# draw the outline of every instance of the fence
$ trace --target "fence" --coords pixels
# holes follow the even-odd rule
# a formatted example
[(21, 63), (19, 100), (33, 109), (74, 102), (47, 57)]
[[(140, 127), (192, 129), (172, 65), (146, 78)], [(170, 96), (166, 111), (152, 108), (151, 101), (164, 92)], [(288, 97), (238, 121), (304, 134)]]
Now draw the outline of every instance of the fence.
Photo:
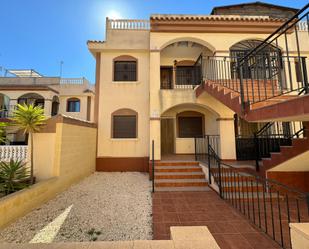
[(4, 145), (6, 146), (0, 146), (0, 161), (9, 161), (12, 159), (18, 161), (25, 160), (27, 159), (28, 147), (28, 146), (17, 146), (7, 145), (9, 146)]
[(218, 186), (220, 197), (228, 202), (248, 219), (257, 227), (284, 248), (291, 248), (289, 223), (309, 222), (309, 194), (297, 190), (272, 180), (245, 173), (240, 172), (232, 166), (221, 162), (221, 160), (215, 152), (213, 148), (209, 145), (208, 164), (210, 174), (212, 175), (216, 185)]

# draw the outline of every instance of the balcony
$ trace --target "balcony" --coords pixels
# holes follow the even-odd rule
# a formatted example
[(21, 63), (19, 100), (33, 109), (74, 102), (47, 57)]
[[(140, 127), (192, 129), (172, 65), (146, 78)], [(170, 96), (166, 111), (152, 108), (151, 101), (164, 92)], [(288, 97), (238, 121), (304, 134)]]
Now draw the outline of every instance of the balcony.
[(109, 30), (111, 29), (116, 30), (150, 30), (150, 22), (149, 20), (131, 19), (115, 19), (115, 20), (106, 18), (106, 29)]

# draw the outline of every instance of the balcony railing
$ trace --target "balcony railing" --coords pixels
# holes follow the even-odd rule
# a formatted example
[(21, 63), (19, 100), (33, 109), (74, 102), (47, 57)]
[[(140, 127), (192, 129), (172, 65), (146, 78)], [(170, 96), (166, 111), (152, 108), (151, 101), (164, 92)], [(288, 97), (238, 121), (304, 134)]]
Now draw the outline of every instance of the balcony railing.
[(3, 145), (5, 146), (0, 146), (0, 161), (8, 161), (12, 160), (12, 159), (16, 161), (16, 160), (20, 161), (25, 160), (27, 159), (28, 147), (29, 146), (17, 145)]
[(237, 65), (241, 58), (228, 56), (224, 57), (203, 57), (203, 77), (206, 79), (230, 89), (241, 94), (243, 102), (252, 104), (289, 93), (302, 94), (307, 87), (308, 83), (307, 69), (307, 58), (302, 56), (280, 56), (269, 53), (256, 55), (254, 57), (242, 64), (241, 70)]
[(309, 21), (300, 21), (298, 24), (298, 30), (301, 31), (308, 31), (308, 27)]
[(13, 110), (17, 109), (16, 108), (16, 105), (10, 105), (8, 106), (0, 106), (0, 118), (8, 118), (12, 116)]
[(60, 80), (60, 84), (64, 84), (77, 85), (89, 84), (89, 81), (84, 78), (61, 78)]
[(107, 29), (122, 30), (149, 30), (150, 28), (150, 24), (149, 20), (141, 20), (135, 19), (137, 20), (131, 19), (107, 19), (106, 22)]
[[(202, 74), (204, 79), (231, 89), (239, 93), (241, 98), (242, 108), (245, 110), (247, 106), (266, 100), (284, 95), (293, 95), (295, 96), (309, 93), (308, 72), (308, 58), (304, 56), (303, 51), (307, 51), (305, 46), (309, 43), (308, 21), (309, 19), (309, 4), (308, 4), (267, 38), (253, 49), (248, 51), (245, 55), (238, 55), (230, 57), (203, 57), (202, 62)], [(288, 96), (288, 98), (293, 98), (293, 96)], [(281, 49), (279, 49), (279, 40), (280, 44)]]

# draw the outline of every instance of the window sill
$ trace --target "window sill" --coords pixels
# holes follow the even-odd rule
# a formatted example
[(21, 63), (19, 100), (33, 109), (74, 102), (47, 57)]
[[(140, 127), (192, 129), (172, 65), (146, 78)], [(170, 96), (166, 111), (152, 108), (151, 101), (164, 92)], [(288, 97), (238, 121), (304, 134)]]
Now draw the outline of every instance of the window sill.
[(140, 84), (140, 81), (112, 81), (112, 84), (131, 84), (135, 85)]

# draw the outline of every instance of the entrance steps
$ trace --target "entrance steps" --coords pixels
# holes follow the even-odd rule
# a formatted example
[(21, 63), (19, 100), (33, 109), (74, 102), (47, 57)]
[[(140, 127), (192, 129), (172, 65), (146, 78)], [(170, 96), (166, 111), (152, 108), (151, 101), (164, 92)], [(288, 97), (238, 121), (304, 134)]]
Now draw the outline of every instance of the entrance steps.
[(208, 183), (203, 172), (201, 167), (200, 167), (198, 162), (192, 161), (193, 162), (183, 161), (162, 161), (160, 162), (156, 162), (155, 166), (154, 175), (155, 191), (208, 191)]

